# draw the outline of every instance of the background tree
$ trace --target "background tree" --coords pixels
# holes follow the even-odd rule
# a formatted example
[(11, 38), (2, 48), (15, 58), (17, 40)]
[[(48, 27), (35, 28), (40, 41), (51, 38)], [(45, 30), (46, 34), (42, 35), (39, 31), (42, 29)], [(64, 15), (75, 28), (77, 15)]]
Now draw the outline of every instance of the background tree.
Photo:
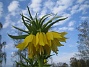
[(77, 29), (80, 33), (79, 32), (78, 37), (79, 41), (78, 39), (78, 45), (79, 43), (78, 48), (79, 54), (77, 54), (80, 58), (85, 60), (89, 59), (89, 25), (88, 21), (84, 21), (86, 22), (82, 22), (77, 28)]
[(89, 61), (86, 61), (82, 59), (77, 59), (74, 57), (73, 56), (70, 60), (70, 66), (73, 67), (89, 67)]
[(71, 59), (70, 57), (70, 66), (73, 67), (78, 67), (78, 60), (76, 58), (72, 57)]
[[(14, 52), (13, 51), (12, 60), (14, 57), (13, 63), (14, 61), (13, 67), (20, 67), (20, 64), (19, 66), (16, 62), (15, 64), (16, 61), (23, 63), (24, 63), (24, 57), (23, 59), (22, 54), (25, 58), (27, 56), (26, 49), (22, 51), (18, 50)], [(22, 42), (24, 40), (20, 39), (13, 39), (14, 43), (14, 47), (18, 46), (16, 45)], [(21, 31), (16, 31), (17, 35), (19, 36), (23, 34)], [(18, 59), (15, 59), (16, 58)]]
[(89, 60), (87, 60), (86, 63), (86, 67), (89, 67)]
[[(6, 42), (1, 42), (2, 37), (0, 33), (0, 67), (2, 67), (2, 61), (4, 60), (6, 64), (6, 52), (1, 50), (4, 48), (5, 49)], [(0, 22), (0, 30), (1, 30), (3, 26), (2, 25)]]

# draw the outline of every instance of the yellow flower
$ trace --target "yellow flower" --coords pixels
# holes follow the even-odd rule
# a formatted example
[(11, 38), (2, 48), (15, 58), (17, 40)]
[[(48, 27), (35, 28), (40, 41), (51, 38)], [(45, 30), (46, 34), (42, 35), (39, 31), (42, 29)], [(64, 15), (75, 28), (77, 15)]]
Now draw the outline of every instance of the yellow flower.
[(33, 39), (35, 35), (30, 34), (30, 35), (25, 38), (23, 42), (24, 43), (17, 44), (19, 45), (15, 46), (21, 50), (25, 49), (27, 47), (30, 42), (32, 42)]
[(45, 45), (44, 41), (43, 34), (42, 32), (38, 32), (39, 34), (39, 45), (44, 46)]
[(48, 40), (53, 40), (53, 36), (52, 32), (47, 32), (46, 35)]
[(37, 45), (45, 46), (43, 45), (47, 44), (47, 41), (45, 33), (41, 32), (38, 32), (36, 35), (36, 44), (34, 44), (35, 48)]
[(20, 49), (18, 50), (23, 50), (25, 45), (24, 44), (26, 43), (23, 42), (21, 43), (20, 43), (15, 47), (18, 48)]
[(28, 57), (30, 58), (34, 58), (32, 57), (36, 56), (37, 53), (35, 48), (33, 44), (31, 43), (30, 42), (27, 48), (28, 48)]
[(45, 53), (48, 55), (50, 55), (51, 51), (51, 48), (47, 45), (45, 45), (44, 48)]
[(17, 45), (17, 49), (18, 48), (21, 50), (25, 49), (27, 46), (28, 50), (28, 54), (29, 58), (33, 58), (35, 56), (44, 54), (49, 55), (50, 55), (51, 51), (55, 52), (57, 55), (58, 47), (60, 46), (64, 46), (59, 42), (63, 42), (66, 41), (66, 38), (64, 37), (65, 33), (61, 32), (63, 33), (53, 32), (49, 32), (45, 33), (43, 32), (39, 32), (35, 35), (31, 34), (25, 38), (23, 42)]

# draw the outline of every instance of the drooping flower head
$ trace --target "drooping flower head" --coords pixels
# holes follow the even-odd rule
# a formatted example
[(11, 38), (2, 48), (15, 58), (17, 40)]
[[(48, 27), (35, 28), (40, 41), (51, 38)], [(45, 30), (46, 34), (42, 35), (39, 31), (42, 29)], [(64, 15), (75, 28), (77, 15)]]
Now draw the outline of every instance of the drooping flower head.
[(33, 18), (30, 12), (29, 8), (28, 7), (29, 17), (29, 18), (25, 16), (22, 14), (21, 14), (23, 22), (23, 23), (26, 27), (28, 30), (29, 31), (26, 31), (17, 27), (13, 26), (14, 28), (26, 33), (25, 35), (16, 36), (8, 35), (12, 38), (17, 39), (24, 39), (24, 41), (16, 46), (19, 50), (24, 50), (26, 47), (28, 50), (28, 54), (29, 58), (31, 58), (36, 57), (40, 55), (40, 56), (43, 55), (50, 55), (51, 51), (55, 52), (57, 55), (58, 50), (58, 47), (63, 46), (61, 43), (61, 42), (65, 42), (66, 40), (65, 36), (66, 32), (62, 32), (50, 31), (49, 30), (54, 24), (58, 22), (66, 19), (67, 18), (63, 18), (60, 16), (54, 15), (51, 19), (47, 19), (51, 16), (52, 16), (52, 14), (48, 14), (43, 16), (44, 17), (39, 18), (37, 17), (37, 13), (35, 17), (36, 18)]

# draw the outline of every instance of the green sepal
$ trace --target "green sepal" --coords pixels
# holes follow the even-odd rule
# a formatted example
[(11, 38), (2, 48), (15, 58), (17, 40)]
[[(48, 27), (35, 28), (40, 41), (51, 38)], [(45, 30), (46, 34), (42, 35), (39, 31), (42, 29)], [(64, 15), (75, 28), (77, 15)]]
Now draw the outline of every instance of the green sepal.
[(31, 20), (34, 20), (31, 14), (29, 7), (27, 5), (28, 12), (30, 16)]
[(28, 28), (27, 29), (30, 31), (28, 24), (25, 22), (23, 14), (22, 15), (21, 14), (24, 25)]
[(8, 36), (14, 39), (24, 39), (29, 35), (25, 35), (15, 36), (8, 34)]
[(51, 55), (47, 55), (45, 56), (44, 54), (44, 59), (48, 59), (50, 57), (54, 55), (55, 54)]
[(45, 20), (50, 16), (52, 15), (50, 14), (46, 14), (48, 15), (44, 15), (41, 19), (40, 17), (39, 23), (40, 21), (40, 26), (42, 26)]
[(20, 31), (30, 34), (30, 32), (28, 31), (26, 31), (17, 27), (13, 26), (14, 28)]
[(57, 20), (53, 22), (46, 26), (48, 27), (45, 28), (46, 32), (50, 29), (52, 25), (60, 21), (67, 19), (67, 16), (66, 18), (62, 18)]
[[(48, 25), (52, 24), (51, 26), (52, 26), (54, 23), (52, 24), (52, 21), (54, 21), (54, 19), (58, 19), (63, 16), (57, 16), (55, 15), (54, 17), (47, 22), (43, 25), (42, 29), (44, 32), (45, 30), (48, 31), (48, 29), (45, 28), (48, 27)], [(58, 21), (57, 21), (58, 22)], [(56, 22), (55, 22), (56, 23)], [(51, 28), (51, 27), (50, 28)]]
[(17, 62), (16, 60), (17, 65), (20, 65), (22, 67), (30, 67), (21, 62)]
[(48, 64), (44, 65), (44, 67), (48, 67), (53, 66), (51, 64)]

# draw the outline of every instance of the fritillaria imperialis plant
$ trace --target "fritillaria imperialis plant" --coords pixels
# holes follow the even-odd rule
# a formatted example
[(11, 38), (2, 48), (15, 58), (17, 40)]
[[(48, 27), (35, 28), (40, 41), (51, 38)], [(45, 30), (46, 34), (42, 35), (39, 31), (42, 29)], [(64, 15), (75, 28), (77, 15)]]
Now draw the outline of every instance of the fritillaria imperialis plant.
[[(20, 50), (22, 50), (27, 49), (28, 51), (28, 58), (33, 59), (31, 60), (36, 59), (37, 59), (38, 66), (33, 66), (36, 67), (42, 67), (46, 66), (47, 62), (45, 65), (45, 61), (51, 56), (51, 51), (52, 51), (57, 54), (58, 50), (58, 47), (63, 46), (61, 43), (62, 42), (66, 42), (66, 36), (65, 38), (66, 32), (59, 32), (53, 31), (49, 31), (54, 24), (59, 22), (60, 21), (67, 19), (60, 16), (49, 14), (45, 15), (40, 18), (37, 17), (37, 13), (35, 17), (36, 18), (33, 18), (28, 7), (27, 7), (28, 9), (29, 17), (27, 17), (22, 14), (21, 15), (23, 23), (26, 27), (28, 30), (29, 31), (24, 30), (14, 26), (13, 27), (18, 30), (25, 32), (26, 34), (18, 36), (9, 35), (8, 33), (8, 35), (12, 38), (15, 39), (24, 39), (24, 40), (23, 42), (18, 44), (16, 47)], [(48, 17), (52, 16), (52, 18), (50, 18)]]

